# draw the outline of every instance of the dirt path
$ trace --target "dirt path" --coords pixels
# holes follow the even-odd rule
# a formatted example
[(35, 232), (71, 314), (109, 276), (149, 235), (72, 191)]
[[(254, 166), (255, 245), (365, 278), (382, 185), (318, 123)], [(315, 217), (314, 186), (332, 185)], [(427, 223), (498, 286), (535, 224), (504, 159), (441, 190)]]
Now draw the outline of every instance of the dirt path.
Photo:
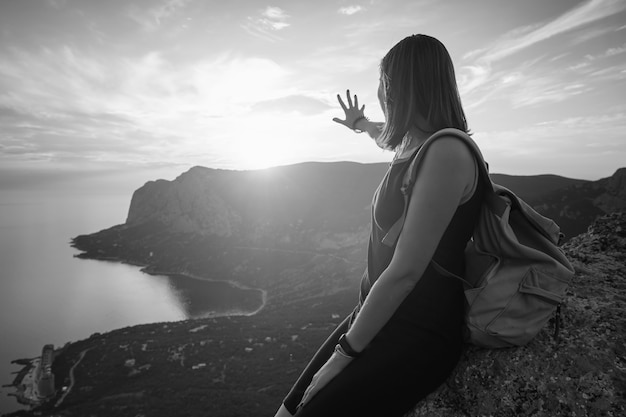
[(71, 391), (74, 386), (75, 382), (74, 370), (77, 365), (82, 361), (85, 355), (89, 349), (84, 349), (86, 350), (81, 351), (78, 359), (73, 365), (70, 369), (69, 373), (70, 379), (70, 384), (68, 388), (63, 394), (60, 399), (56, 402), (55, 407), (59, 407), (61, 405), (65, 398)]

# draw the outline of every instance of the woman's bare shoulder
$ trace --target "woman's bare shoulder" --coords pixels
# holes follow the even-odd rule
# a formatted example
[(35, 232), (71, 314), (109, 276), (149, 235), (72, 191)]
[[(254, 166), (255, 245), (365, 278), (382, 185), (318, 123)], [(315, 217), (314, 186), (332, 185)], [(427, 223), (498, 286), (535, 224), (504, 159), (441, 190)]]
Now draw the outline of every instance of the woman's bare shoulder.
[(464, 143), (462, 139), (456, 137), (451, 135), (446, 135), (438, 138), (431, 144), (428, 150), (428, 156), (426, 159), (426, 165), (430, 159), (434, 168), (438, 167), (442, 169), (445, 168), (454, 168), (455, 171), (462, 170), (473, 171), (474, 167), (474, 156), (468, 145)]

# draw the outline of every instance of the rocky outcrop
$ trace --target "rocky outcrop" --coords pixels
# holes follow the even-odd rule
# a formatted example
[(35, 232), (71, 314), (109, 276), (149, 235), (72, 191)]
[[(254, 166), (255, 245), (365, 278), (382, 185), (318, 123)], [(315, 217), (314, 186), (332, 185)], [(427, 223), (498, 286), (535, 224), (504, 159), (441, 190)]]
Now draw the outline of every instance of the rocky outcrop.
[(487, 350), (474, 347), (468, 348), (455, 372), (443, 386), (406, 417), (529, 416), (626, 416), (626, 213), (609, 214), (599, 219), (583, 234), (569, 241), (563, 248), (577, 270), (563, 306), (563, 324), (558, 337), (554, 337), (554, 320), (526, 347), (498, 350)]
[(611, 177), (604, 179), (600, 181), (605, 188), (606, 192), (597, 197), (594, 201), (595, 205), (597, 206), (607, 213), (618, 210), (622, 210), (626, 209), (626, 168), (621, 168)]
[(142, 224), (155, 223), (161, 225), (158, 229), (176, 233), (192, 233), (206, 236), (231, 237), (239, 241), (256, 242), (273, 242), (286, 245), (298, 245), (302, 243), (321, 248), (341, 247), (354, 243), (361, 244), (367, 241), (363, 236), (368, 229), (369, 207), (373, 192), (385, 169), (385, 164), (360, 164), (344, 162), (340, 163), (308, 163), (255, 171), (233, 171), (195, 167), (172, 181), (161, 180), (149, 182), (134, 193), (125, 226), (134, 227)]
[(526, 200), (540, 213), (554, 220), (558, 223), (568, 239), (585, 232), (588, 226), (599, 216), (626, 209), (626, 168), (620, 168), (612, 176), (595, 181), (583, 181), (543, 194), (532, 196)]
[(155, 221), (167, 227), (173, 232), (193, 233), (223, 236), (231, 236), (241, 224), (241, 218), (228, 206), (224, 200), (215, 190), (216, 175), (214, 170), (196, 167), (172, 181), (159, 180), (149, 182), (142, 187), (135, 191), (132, 198), (126, 224), (130, 226)]

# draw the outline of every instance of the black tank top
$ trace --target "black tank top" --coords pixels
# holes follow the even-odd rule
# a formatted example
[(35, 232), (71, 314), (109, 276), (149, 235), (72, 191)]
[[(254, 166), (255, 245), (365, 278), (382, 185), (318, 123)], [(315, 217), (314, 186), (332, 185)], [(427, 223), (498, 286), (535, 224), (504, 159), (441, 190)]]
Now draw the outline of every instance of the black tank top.
[[(430, 263), (411, 293), (399, 308), (401, 316), (422, 328), (428, 329), (447, 336), (451, 332), (458, 332), (463, 322), (464, 306), (463, 284), (458, 280), (439, 274)], [(400, 190), (404, 175), (412, 157), (393, 161), (374, 195), (372, 206), (371, 232), (368, 248), (368, 265), (361, 282), (360, 303), (364, 301), (371, 287), (391, 261), (395, 248), (384, 245), (381, 241), (391, 226), (398, 220), (404, 209), (404, 197)], [(471, 198), (457, 208), (437, 247), (433, 259), (447, 270), (460, 276), (464, 276), (465, 263), (464, 250), (472, 234), (474, 226), (477, 220), (483, 193), (483, 184), (477, 177), (477, 183)]]

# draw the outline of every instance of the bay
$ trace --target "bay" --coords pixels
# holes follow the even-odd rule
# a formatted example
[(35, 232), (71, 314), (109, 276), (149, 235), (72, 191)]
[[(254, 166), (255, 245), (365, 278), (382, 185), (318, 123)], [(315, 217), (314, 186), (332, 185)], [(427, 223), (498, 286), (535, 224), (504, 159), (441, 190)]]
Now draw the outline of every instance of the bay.
[[(2, 339), (0, 346), (0, 384), (10, 384), (19, 366), (10, 364), (11, 360), (38, 356), (44, 344), (51, 343), (59, 347), (67, 342), (83, 339), (96, 332), (102, 332), (137, 324), (179, 320), (196, 317), (238, 314), (252, 314), (262, 306), (264, 295), (260, 290), (243, 289), (225, 282), (213, 282), (180, 275), (165, 276), (144, 274), (139, 267), (120, 263), (78, 259), (73, 256), (79, 252), (69, 246), (71, 238), (80, 234), (91, 233), (125, 221), (131, 193), (126, 189), (119, 191), (104, 188), (101, 195), (95, 189), (87, 190), (67, 184), (60, 186), (23, 190), (0, 190), (0, 332)], [(8, 396), (13, 388), (1, 388), (0, 393), (0, 414), (21, 408), (13, 397)]]

